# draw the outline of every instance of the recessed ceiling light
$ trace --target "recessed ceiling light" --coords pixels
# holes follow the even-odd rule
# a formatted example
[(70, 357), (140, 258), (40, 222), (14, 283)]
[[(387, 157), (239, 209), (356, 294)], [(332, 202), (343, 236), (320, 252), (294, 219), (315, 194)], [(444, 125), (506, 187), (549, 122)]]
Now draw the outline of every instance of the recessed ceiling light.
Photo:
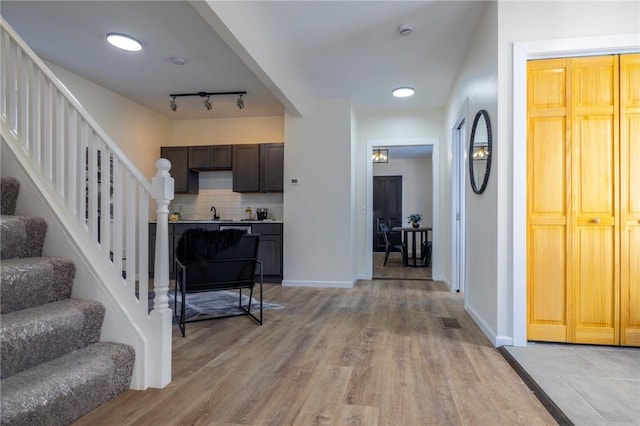
[(108, 42), (112, 45), (123, 50), (135, 52), (142, 50), (142, 44), (137, 40), (130, 36), (118, 33), (109, 33), (106, 37)]
[(409, 97), (413, 95), (414, 95), (415, 91), (413, 88), (407, 87), (401, 87), (393, 90), (393, 96), (398, 97)]

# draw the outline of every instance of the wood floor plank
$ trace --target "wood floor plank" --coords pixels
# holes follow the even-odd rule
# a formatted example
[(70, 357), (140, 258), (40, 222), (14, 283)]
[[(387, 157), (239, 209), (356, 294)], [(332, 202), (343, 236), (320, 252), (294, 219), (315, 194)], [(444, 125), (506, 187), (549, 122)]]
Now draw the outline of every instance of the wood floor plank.
[[(360, 281), (351, 289), (292, 288), (271, 284), (265, 286), (265, 300), (285, 305), (283, 310), (265, 311), (264, 326), (242, 317), (188, 324), (186, 339), (174, 330), (173, 381), (167, 388), (142, 391), (128, 391), (76, 421), (76, 425), (308, 425), (316, 424), (375, 425), (545, 425), (557, 424), (522, 381), (485, 337), (464, 310), (462, 295), (450, 292), (445, 284), (433, 281), (402, 279), (401, 269), (392, 274), (400, 279)], [(440, 317), (454, 318), (461, 324), (459, 329), (444, 328)]]

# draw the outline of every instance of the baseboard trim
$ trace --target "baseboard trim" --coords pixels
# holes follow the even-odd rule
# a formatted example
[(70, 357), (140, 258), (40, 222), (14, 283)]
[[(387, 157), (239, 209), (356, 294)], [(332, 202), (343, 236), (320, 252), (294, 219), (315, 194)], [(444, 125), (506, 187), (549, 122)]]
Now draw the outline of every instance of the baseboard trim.
[(497, 340), (497, 335), (493, 331), (478, 313), (469, 305), (465, 303), (465, 309), (475, 322), (483, 333), (494, 346), (495, 348)]
[(355, 284), (355, 280), (350, 282), (344, 281), (315, 281), (293, 280), (282, 280), (282, 286), (287, 287), (301, 287), (324, 288), (352, 288)]
[(556, 421), (562, 426), (573, 426), (574, 424), (535, 381), (517, 361), (512, 355), (503, 345), (497, 348), (498, 351), (512, 368), (519, 376)]

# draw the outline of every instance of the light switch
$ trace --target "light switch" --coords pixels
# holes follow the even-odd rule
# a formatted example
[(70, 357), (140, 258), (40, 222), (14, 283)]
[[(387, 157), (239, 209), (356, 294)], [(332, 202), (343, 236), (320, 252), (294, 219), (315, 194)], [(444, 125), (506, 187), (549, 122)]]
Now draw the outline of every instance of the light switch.
[(291, 185), (298, 185), (300, 182), (301, 181), (297, 178), (292, 178), (291, 181)]

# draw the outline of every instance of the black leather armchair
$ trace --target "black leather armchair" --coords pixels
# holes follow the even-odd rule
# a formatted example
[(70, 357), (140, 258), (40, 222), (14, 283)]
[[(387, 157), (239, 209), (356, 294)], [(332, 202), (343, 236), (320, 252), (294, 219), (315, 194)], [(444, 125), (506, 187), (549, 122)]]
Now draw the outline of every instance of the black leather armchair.
[[(176, 248), (176, 282), (174, 302), (174, 313), (183, 336), (186, 334), (186, 323), (242, 315), (247, 315), (261, 325), (263, 312), (263, 288), (262, 263), (257, 259), (259, 235), (249, 234), (234, 229), (218, 231), (208, 231), (199, 227), (185, 231)], [(185, 301), (188, 293), (205, 292), (237, 289), (239, 293), (238, 314), (213, 316), (209, 315), (189, 320), (185, 318)], [(260, 306), (258, 316), (251, 313), (251, 307), (256, 279), (256, 269), (258, 269), (259, 297)], [(244, 288), (250, 293), (246, 308), (242, 303), (242, 292)], [(178, 292), (181, 297), (180, 310), (178, 310)]]

